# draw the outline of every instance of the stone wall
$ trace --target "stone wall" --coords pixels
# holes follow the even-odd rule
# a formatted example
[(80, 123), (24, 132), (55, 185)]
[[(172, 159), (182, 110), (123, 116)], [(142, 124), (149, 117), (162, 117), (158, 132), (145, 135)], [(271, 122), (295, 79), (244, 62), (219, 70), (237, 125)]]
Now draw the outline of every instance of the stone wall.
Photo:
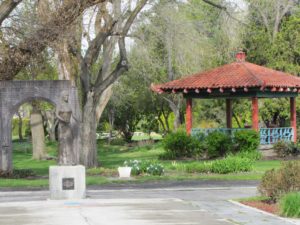
[(12, 162), (12, 146), (11, 121), (13, 116), (21, 105), (27, 102), (31, 102), (33, 100), (43, 100), (52, 103), (55, 107), (60, 101), (62, 91), (69, 91), (69, 103), (72, 109), (73, 114), (76, 119), (72, 119), (71, 123), (74, 136), (73, 146), (77, 156), (77, 160), (79, 164), (80, 138), (80, 125), (81, 117), (77, 89), (71, 86), (71, 82), (67, 81), (58, 80), (56, 81), (0, 81), (0, 138), (1, 142), (0, 149), (0, 170), (5, 171), (11, 171), (13, 167)]

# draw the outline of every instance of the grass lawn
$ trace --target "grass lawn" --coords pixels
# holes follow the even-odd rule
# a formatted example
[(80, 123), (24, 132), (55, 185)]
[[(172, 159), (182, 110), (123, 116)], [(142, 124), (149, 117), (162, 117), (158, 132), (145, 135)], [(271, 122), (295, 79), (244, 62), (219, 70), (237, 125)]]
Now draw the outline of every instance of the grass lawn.
[[(101, 168), (94, 168), (87, 170), (87, 185), (96, 185), (123, 182), (140, 182), (164, 180), (237, 180), (259, 180), (265, 171), (274, 168), (278, 168), (280, 165), (280, 161), (276, 160), (268, 161), (260, 161), (256, 162), (252, 172), (224, 174), (214, 174), (186, 173), (185, 166), (191, 163), (203, 163), (192, 160), (178, 161), (166, 161), (158, 160), (159, 155), (164, 152), (161, 144), (157, 142), (157, 144), (140, 147), (112, 146), (103, 144), (99, 144), (99, 150), (98, 154), (101, 164)], [(48, 169), (50, 165), (56, 165), (56, 160), (49, 160), (39, 161), (31, 159), (31, 144), (24, 142), (23, 143), (15, 142), (13, 144), (14, 151), (13, 156), (14, 169), (28, 169), (33, 170), (37, 177), (30, 179), (6, 179), (0, 178), (0, 187), (46, 187), (48, 184)], [(156, 176), (138, 176), (131, 180), (119, 180), (117, 177), (117, 167), (123, 165), (123, 161), (132, 159), (145, 160), (155, 160), (165, 166), (165, 175), (160, 177)], [(54, 156), (56, 155), (57, 143), (53, 143), (47, 142), (47, 151), (49, 155)]]

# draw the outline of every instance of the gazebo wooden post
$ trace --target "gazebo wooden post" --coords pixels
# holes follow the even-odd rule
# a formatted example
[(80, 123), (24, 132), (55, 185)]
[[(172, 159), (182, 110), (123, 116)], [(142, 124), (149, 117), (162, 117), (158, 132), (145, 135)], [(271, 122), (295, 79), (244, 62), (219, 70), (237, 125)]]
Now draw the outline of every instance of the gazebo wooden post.
[(192, 126), (192, 98), (187, 98), (186, 103), (186, 131), (189, 136), (191, 134)]
[(293, 140), (296, 144), (297, 140), (297, 131), (296, 114), (296, 98), (294, 97), (290, 97), (290, 120), (291, 126), (293, 129), (294, 134), (293, 132), (294, 138)]
[(252, 128), (256, 131), (258, 132), (259, 130), (259, 112), (258, 101), (258, 97), (253, 97), (252, 100)]
[(227, 128), (230, 128), (231, 130), (232, 126), (232, 99), (226, 99), (226, 120)]

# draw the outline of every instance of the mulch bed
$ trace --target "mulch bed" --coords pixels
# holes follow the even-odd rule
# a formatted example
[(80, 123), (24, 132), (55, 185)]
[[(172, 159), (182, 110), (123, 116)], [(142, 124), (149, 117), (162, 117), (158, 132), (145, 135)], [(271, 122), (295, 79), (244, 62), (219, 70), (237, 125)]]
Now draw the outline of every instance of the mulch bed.
[(241, 201), (240, 203), (244, 204), (245, 205), (259, 209), (264, 211), (270, 213), (277, 215), (279, 214), (279, 208), (278, 204), (267, 201)]

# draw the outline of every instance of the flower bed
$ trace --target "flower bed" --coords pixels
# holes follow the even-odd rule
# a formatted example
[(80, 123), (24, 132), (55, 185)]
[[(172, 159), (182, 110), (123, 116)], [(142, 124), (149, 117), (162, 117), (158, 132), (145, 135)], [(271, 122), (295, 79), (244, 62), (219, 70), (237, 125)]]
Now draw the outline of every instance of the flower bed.
[(248, 206), (262, 210), (266, 212), (271, 213), (277, 215), (279, 214), (279, 208), (278, 204), (266, 201), (267, 200), (257, 200), (253, 201), (243, 201), (239, 202), (241, 203)]

